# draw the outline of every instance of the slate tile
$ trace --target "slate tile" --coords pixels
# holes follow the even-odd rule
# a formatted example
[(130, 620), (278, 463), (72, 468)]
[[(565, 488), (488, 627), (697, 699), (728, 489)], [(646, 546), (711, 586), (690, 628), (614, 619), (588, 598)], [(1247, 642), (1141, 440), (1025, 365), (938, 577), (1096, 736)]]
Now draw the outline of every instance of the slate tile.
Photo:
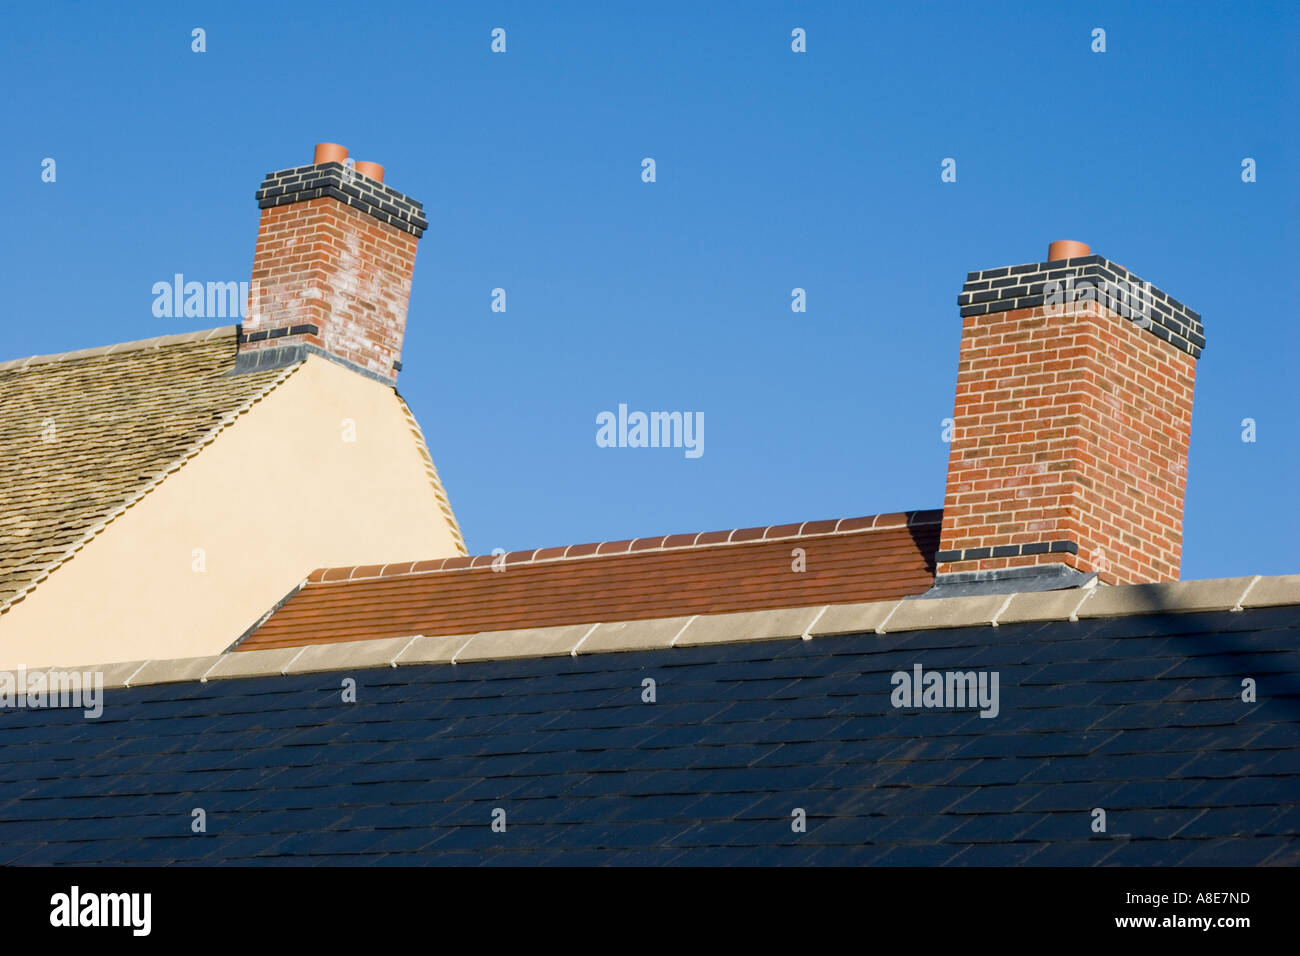
[[(675, 650), (669, 664), (661, 653), (380, 670), (367, 675), (360, 704), (341, 707), (332, 678), (256, 679), (116, 691), (105, 720), (92, 723), (50, 714), (0, 714), (0, 834), (58, 828), (60, 843), (3, 844), (20, 863), (122, 856), (186, 864), (201, 845), (206, 863), (236, 859), (299, 862), (500, 864), (508, 860), (590, 860), (608, 866), (635, 860), (751, 864), (950, 862), (954, 864), (1164, 864), (1210, 853), (1230, 827), (1255, 833), (1241, 858), (1287, 860), (1300, 759), (1296, 707), (1265, 680), (1259, 705), (1240, 705), (1238, 684), (1215, 670), (1247, 663), (1260, 673), (1287, 673), (1296, 652), (1293, 631), (1257, 632), (1245, 613), (1229, 616), (1193, 615), (999, 627), (993, 646), (987, 628), (894, 635), (892, 648), (874, 637)], [(990, 722), (969, 711), (895, 711), (888, 703), (889, 675), (917, 660), (1001, 669), (1003, 712)], [(1088, 839), (1089, 814), (1061, 810), (1104, 789), (1112, 834)], [(221, 826), (197, 843), (184, 833), (190, 807), (202, 805)], [(509, 810), (511, 844), (488, 841), (490, 810), (501, 803)], [(685, 850), (690, 830), (700, 837), (727, 832), (737, 846)], [(808, 810), (810, 829), (800, 844), (788, 828), (795, 804)], [(660, 704), (639, 704), (640, 676), (659, 679)], [(129, 851), (122, 839), (74, 840), (104, 828), (107, 835), (132, 831), (140, 846)], [(1033, 794), (1016, 813), (1001, 813), (1011, 795)], [(1024, 824), (1025, 836), (1000, 836), (1012, 817)], [(1137, 831), (1165, 833), (1182, 822), (1178, 837), (1142, 839)], [(928, 845), (944, 839), (970, 841), (945, 850)], [(648, 845), (670, 829), (671, 847)], [(590, 849), (598, 830), (609, 850)], [(295, 833), (301, 845), (279, 846)]]
[(920, 867), (944, 865), (966, 848), (961, 846), (912, 844), (895, 846), (875, 860), (874, 866), (882, 866)]
[(1036, 793), (1019, 808), (1028, 811), (1061, 811), (1080, 810), (1089, 811), (1095, 807), (1107, 808), (1115, 795), (1127, 785), (1110, 781), (1086, 781), (1070, 783), (1027, 782), (1021, 786), (1034, 788)]
[(1212, 807), (1207, 809), (1178, 833), (1179, 837), (1191, 839), (1241, 836), (1250, 837), (1265, 835), (1286, 835), (1275, 823), (1284, 815), (1284, 809), (1277, 806), (1261, 806), (1257, 807)]
[[(1074, 840), (1044, 844), (1036, 853), (1026, 858), (1025, 864), (1030, 866), (1073, 867), (1096, 866), (1107, 862), (1119, 847), (1119, 843), (1099, 838), (1091, 840)], [(1031, 836), (1031, 832), (1026, 832), (1025, 837)]]
[(1207, 812), (1201, 808), (1188, 809), (1128, 810), (1107, 810), (1107, 833), (1115, 837), (1149, 840), (1164, 840), (1183, 835), (1183, 830)]
[[(979, 759), (958, 765), (958, 772), (949, 782), (955, 785), (979, 786), (989, 784), (1009, 784), (1036, 779), (1034, 774), (1052, 766), (1048, 760), (1037, 758), (1004, 757)], [(1057, 760), (1081, 764), (1085, 762), (1087, 758), (1057, 758)]]
[(945, 865), (952, 866), (1005, 867), (1026, 865), (1042, 847), (1035, 844), (1011, 843), (995, 844), (990, 842), (972, 844), (948, 860)]

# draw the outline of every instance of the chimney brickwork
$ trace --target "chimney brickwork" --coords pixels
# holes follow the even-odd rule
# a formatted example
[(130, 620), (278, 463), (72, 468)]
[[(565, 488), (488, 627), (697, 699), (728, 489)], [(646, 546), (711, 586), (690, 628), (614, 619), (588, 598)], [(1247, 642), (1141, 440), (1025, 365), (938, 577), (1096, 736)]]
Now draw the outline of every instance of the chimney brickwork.
[(970, 273), (959, 297), (963, 328), (937, 575), (939, 581), (1004, 576), (1009, 570), (1058, 564), (1114, 584), (1177, 580), (1179, 576), (1195, 367), (1205, 341), (1199, 315), (1100, 255), (1085, 256)]
[(256, 194), (261, 214), (253, 265), (248, 317), (240, 331), (236, 372), (300, 362), (305, 353), (316, 353), (392, 385), (400, 371), (402, 344), (418, 239), (428, 227), (422, 205), (359, 170), (382, 173), (382, 167), (360, 162), (355, 169), (337, 160), (269, 173)]

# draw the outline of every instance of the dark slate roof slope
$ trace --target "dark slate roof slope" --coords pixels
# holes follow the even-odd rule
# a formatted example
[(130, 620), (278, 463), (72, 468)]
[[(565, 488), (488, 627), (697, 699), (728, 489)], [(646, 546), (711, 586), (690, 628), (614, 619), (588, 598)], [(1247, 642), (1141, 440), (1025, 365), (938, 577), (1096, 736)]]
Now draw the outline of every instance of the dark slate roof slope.
[[(111, 690), (99, 721), (68, 711), (0, 711), (0, 858), (9, 863), (324, 862), (360, 863), (743, 864), (1300, 864), (1300, 606), (1203, 613), (1137, 615), (602, 654), (181, 683)], [(889, 675), (919, 663), (928, 669), (996, 670), (1000, 676), (1000, 715), (986, 720), (971, 710), (894, 710)], [(348, 675), (358, 680), (358, 702), (342, 704), (339, 683)], [(206, 810), (207, 834), (190, 833), (192, 809)], [(1244, 677), (1257, 681), (1258, 703), (1240, 700)], [(1095, 807), (1107, 810), (1107, 833), (1090, 831)], [(791, 831), (793, 809), (807, 811), (807, 833)], [(490, 828), (495, 807), (506, 810), (506, 832)], [(641, 702), (646, 677), (655, 680), (656, 703)]]

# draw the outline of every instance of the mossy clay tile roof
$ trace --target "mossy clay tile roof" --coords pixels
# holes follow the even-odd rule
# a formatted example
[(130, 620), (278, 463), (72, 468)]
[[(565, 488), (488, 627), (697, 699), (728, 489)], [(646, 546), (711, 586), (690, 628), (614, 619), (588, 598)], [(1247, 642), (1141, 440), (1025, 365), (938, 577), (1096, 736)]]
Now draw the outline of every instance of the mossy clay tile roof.
[(942, 512), (927, 511), (831, 521), (541, 549), (498, 556), (317, 570), (237, 646), (242, 651), (416, 635), (432, 636), (613, 621), (623, 621), (896, 599), (924, 592), (931, 587)]
[(61, 354), (0, 362), (0, 595), (0, 613), (24, 597), (112, 521), (149, 492), (294, 371), (297, 366), (230, 377), (237, 351), (235, 326)]

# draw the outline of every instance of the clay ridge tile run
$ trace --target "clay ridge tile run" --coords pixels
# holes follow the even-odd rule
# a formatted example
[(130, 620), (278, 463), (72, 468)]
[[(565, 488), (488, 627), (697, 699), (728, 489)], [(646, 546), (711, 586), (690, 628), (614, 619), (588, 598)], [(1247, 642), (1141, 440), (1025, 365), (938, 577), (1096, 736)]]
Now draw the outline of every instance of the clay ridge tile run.
[[(687, 534), (680, 534), (523, 550), (504, 555), (506, 565), (512, 568), (527, 564), (648, 551), (659, 551), (810, 537), (907, 527), (938, 525), (942, 520), (942, 508), (867, 516)], [(488, 567), (502, 555), (478, 555), (410, 562), (316, 569), (307, 578), (307, 583), (333, 582)]]
[(894, 600), (924, 592), (932, 585), (942, 513), (934, 511), (836, 521), (608, 542), (504, 554), (319, 570), (236, 647), (241, 651), (396, 637), (460, 635), (581, 624)]

